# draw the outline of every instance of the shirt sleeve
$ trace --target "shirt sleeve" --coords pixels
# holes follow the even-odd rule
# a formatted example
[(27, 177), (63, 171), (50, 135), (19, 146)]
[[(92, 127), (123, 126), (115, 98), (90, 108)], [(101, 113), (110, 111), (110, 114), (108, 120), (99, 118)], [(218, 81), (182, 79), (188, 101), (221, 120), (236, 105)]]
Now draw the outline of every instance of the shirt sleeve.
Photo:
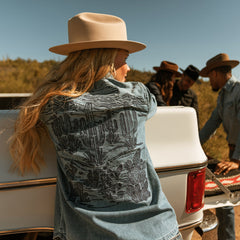
[(211, 116), (204, 126), (200, 131), (200, 133), (199, 135), (201, 144), (205, 143), (211, 136), (216, 130), (220, 125), (222, 121), (218, 113), (218, 111), (217, 106), (212, 113)]
[(198, 115), (198, 101), (197, 96), (194, 92), (193, 97), (192, 107), (196, 110), (196, 111)]
[(150, 119), (155, 113), (157, 109), (157, 104), (155, 96), (154, 96), (144, 84), (141, 84), (141, 85), (143, 89), (145, 94), (144, 95), (144, 99), (147, 101), (148, 109), (147, 119)]
[(166, 105), (165, 101), (164, 101), (160, 90), (157, 85), (153, 82), (148, 82), (150, 83), (146, 84), (146, 86), (149, 90), (155, 97), (157, 102), (157, 106), (166, 106)]
[[(232, 159), (235, 159), (240, 160), (240, 133), (239, 131), (238, 136), (235, 149), (232, 156)], [(240, 123), (240, 95), (238, 94), (236, 106), (238, 107), (236, 107), (237, 113), (237, 118), (239, 125)]]
[(54, 119), (55, 113), (54, 115), (53, 106), (53, 99), (50, 99), (42, 109), (40, 113), (39, 118), (42, 122), (43, 123), (47, 126), (52, 123), (52, 122)]
[(240, 134), (238, 134), (238, 138), (236, 146), (232, 156), (232, 159), (240, 160)]

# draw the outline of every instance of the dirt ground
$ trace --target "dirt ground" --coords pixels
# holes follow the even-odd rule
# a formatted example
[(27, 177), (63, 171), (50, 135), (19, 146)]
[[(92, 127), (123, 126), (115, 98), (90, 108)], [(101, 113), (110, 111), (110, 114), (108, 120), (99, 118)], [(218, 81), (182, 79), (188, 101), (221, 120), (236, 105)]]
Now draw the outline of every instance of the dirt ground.
[[(199, 237), (201, 236), (196, 232), (194, 232), (192, 239), (193, 240), (218, 240), (217, 235), (217, 229), (215, 229), (211, 231), (211, 232), (203, 234), (203, 237)], [(236, 240), (240, 240), (240, 206), (238, 206), (234, 208), (235, 212), (235, 226)]]

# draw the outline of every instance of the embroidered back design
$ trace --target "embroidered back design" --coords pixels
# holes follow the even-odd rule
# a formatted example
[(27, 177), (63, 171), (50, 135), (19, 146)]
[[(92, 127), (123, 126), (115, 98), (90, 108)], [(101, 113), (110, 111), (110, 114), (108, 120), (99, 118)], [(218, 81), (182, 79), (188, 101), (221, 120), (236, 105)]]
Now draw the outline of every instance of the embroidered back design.
[[(68, 189), (71, 201), (89, 207), (97, 207), (104, 208), (106, 203), (107, 208), (111, 202), (113, 203), (126, 201), (130, 203), (137, 203), (143, 201), (147, 201), (150, 196), (149, 186), (147, 178), (147, 160), (145, 159), (145, 147), (144, 140), (138, 137), (138, 130), (139, 116), (142, 117), (142, 113), (138, 113), (139, 104), (146, 105), (142, 99), (129, 94), (122, 95), (120, 102), (114, 93), (100, 99), (98, 95), (90, 94), (82, 97), (80, 102), (77, 98), (75, 101), (65, 101), (61, 106), (55, 98), (53, 105), (55, 111), (49, 120), (53, 135), (53, 139), (57, 139), (55, 143), (60, 160), (60, 164), (61, 168), (68, 180)], [(106, 102), (111, 103), (110, 111), (106, 107)], [(98, 100), (93, 101), (94, 97)]]

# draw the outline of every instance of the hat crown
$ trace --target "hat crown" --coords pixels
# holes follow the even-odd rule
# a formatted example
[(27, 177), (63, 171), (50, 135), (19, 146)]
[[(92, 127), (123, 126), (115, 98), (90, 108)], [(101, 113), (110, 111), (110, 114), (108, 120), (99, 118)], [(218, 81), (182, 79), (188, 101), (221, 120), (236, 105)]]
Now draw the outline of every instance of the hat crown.
[(172, 71), (178, 71), (178, 65), (172, 62), (166, 61), (162, 61), (160, 66), (159, 70)]
[(59, 45), (49, 48), (50, 51), (58, 54), (67, 55), (73, 52), (88, 49), (106, 48), (123, 49), (131, 53), (139, 51), (145, 49), (146, 45), (142, 43), (128, 40), (127, 35), (126, 25), (124, 21), (120, 18), (116, 16), (106, 14), (85, 12), (84, 13), (80, 13), (68, 20), (68, 37), (69, 43), (65, 44)]
[(95, 13), (81, 13), (68, 20), (68, 33), (69, 43), (73, 43), (91, 41), (100, 41), (123, 40), (123, 41), (127, 40), (127, 35), (125, 22), (122, 19), (115, 16), (103, 14)]
[(199, 71), (200, 73), (199, 69), (192, 65), (190, 65), (182, 72), (187, 75), (188, 75), (191, 79), (195, 81), (197, 80), (199, 76)]
[(206, 62), (206, 66), (200, 71), (200, 75), (204, 77), (208, 77), (209, 72), (213, 69), (219, 67), (226, 66), (230, 66), (232, 68), (236, 67), (239, 63), (239, 61), (237, 60), (230, 60), (228, 54), (224, 53), (221, 53), (217, 55), (210, 59)]
[(221, 53), (212, 58), (207, 61), (206, 65), (209, 66), (224, 62), (224, 61), (228, 61), (230, 60), (228, 55), (224, 53)]
[(182, 73), (178, 72), (178, 65), (172, 62), (168, 61), (162, 61), (160, 65), (160, 67), (153, 67), (154, 70), (158, 72), (159, 71), (168, 71), (173, 73), (177, 75), (175, 76), (178, 77), (182, 75), (180, 74)]

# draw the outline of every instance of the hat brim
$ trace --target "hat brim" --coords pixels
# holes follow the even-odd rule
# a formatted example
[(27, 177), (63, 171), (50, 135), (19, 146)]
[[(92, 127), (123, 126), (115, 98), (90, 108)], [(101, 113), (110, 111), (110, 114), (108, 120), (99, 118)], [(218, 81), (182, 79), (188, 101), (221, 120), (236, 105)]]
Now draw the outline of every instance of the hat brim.
[(179, 72), (173, 70), (167, 69), (162, 69), (159, 67), (155, 67), (157, 66), (153, 67), (154, 70), (158, 72), (159, 71), (168, 71), (173, 73), (177, 76), (175, 77), (179, 77), (183, 75)]
[(101, 48), (114, 48), (127, 50), (130, 53), (132, 53), (140, 51), (146, 48), (146, 45), (142, 43), (133, 41), (116, 41), (113, 40), (109, 41), (90, 41), (74, 43), (65, 44), (56, 46), (49, 48), (49, 52), (50, 51), (54, 53), (63, 55), (67, 55), (72, 52), (88, 49)]
[(203, 77), (208, 77), (209, 72), (213, 69), (217, 67), (226, 66), (230, 66), (232, 68), (236, 67), (239, 63), (239, 61), (235, 60), (229, 60), (225, 61), (220, 62), (222, 63), (212, 64), (214, 65), (204, 67), (200, 72), (199, 75)]

